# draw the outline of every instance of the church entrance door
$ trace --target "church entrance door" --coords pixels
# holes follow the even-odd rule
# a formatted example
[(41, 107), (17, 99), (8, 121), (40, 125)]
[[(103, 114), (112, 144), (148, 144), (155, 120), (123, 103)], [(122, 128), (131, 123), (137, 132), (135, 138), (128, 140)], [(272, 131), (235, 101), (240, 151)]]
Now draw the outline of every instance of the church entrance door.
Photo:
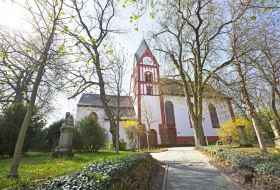
[(152, 129), (150, 132), (150, 137), (149, 138), (151, 147), (152, 146), (156, 146), (157, 144), (157, 132), (156, 131)]
[(169, 143), (172, 145), (175, 145), (176, 143), (176, 130), (172, 128), (168, 128), (167, 132), (168, 134)]

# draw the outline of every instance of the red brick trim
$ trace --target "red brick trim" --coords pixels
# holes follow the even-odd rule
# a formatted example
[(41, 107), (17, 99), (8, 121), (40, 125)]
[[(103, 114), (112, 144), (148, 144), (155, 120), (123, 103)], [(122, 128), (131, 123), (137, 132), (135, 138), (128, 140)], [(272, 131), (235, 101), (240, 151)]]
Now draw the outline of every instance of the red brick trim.
[[(177, 144), (189, 144), (194, 143), (194, 136), (177, 136)], [(209, 143), (213, 143), (217, 141), (219, 138), (218, 136), (207, 136), (207, 139)]]
[(232, 106), (231, 99), (227, 99), (227, 102), (230, 114), (233, 122), (235, 121), (235, 114)]

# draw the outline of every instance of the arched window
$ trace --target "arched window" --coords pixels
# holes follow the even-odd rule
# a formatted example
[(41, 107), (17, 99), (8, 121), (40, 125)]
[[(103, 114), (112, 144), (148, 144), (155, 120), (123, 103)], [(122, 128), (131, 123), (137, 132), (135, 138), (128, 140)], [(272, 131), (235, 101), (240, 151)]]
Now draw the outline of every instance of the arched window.
[(152, 83), (153, 81), (152, 73), (150, 72), (146, 72), (145, 75), (145, 81), (149, 83)]
[(94, 112), (92, 112), (88, 115), (95, 118), (97, 122), (98, 120), (98, 115)]
[(153, 87), (151, 86), (147, 86), (147, 95), (153, 95)]
[(217, 113), (216, 108), (213, 104), (209, 104), (208, 107), (210, 115), (212, 126), (213, 128), (217, 128), (221, 127), (219, 125), (219, 121)]
[(165, 107), (166, 121), (167, 125), (175, 125), (174, 112), (174, 110), (172, 102), (168, 101), (165, 103)]

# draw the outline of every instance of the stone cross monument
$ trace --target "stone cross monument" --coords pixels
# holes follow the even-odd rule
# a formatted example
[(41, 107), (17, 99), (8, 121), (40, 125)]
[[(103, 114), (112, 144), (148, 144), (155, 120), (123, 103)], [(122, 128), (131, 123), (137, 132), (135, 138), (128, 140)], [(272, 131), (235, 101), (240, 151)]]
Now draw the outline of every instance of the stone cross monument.
[(61, 135), (60, 133), (59, 147), (58, 145), (52, 155), (54, 157), (73, 157), (74, 155), (71, 148), (72, 146), (73, 130), (74, 126), (74, 122), (73, 117), (70, 113), (71, 112), (67, 112), (66, 115), (65, 120), (60, 129)]

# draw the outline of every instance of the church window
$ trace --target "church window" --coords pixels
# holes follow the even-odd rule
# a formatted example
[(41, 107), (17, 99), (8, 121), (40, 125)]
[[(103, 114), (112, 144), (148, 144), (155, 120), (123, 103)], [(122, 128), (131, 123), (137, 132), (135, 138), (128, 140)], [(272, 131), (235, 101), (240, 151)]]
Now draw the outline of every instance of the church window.
[(172, 125), (172, 124), (174, 125), (175, 124), (174, 115), (174, 110), (172, 102), (168, 101), (165, 103), (165, 107), (166, 121), (167, 125)]
[(213, 104), (209, 104), (208, 107), (210, 115), (210, 117), (213, 129), (214, 128), (218, 128), (220, 127), (219, 122), (219, 121), (216, 108)]
[(98, 115), (94, 112), (92, 112), (88, 115), (95, 118), (97, 122), (98, 118)]
[(149, 83), (152, 83), (153, 79), (152, 78), (152, 73), (150, 72), (146, 72), (145, 75), (145, 81)]
[(147, 86), (147, 95), (153, 95), (153, 90), (152, 86)]

